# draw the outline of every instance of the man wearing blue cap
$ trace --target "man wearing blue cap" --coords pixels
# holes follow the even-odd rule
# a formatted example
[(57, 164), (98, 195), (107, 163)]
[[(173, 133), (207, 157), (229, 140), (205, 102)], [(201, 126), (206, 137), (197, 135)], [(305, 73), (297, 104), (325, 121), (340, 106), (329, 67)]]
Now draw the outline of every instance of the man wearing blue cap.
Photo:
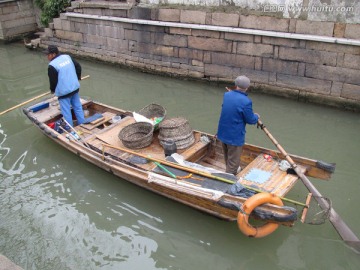
[(71, 107), (72, 107), (77, 120), (77, 124), (81, 124), (85, 121), (82, 106), (80, 99), (79, 92), (80, 85), (79, 80), (81, 80), (81, 65), (69, 55), (59, 53), (58, 47), (50, 44), (45, 52), (49, 61), (48, 72), (51, 93), (55, 93), (58, 98), (61, 111), (66, 121), (72, 126), (73, 126)]
[(240, 76), (235, 79), (235, 84), (236, 88), (234, 90), (226, 89), (228, 90), (224, 95), (220, 118), (218, 126), (217, 137), (222, 143), (226, 167), (226, 172), (236, 175), (241, 170), (240, 163), (240, 157), (242, 152), (242, 148), (245, 142), (246, 124), (256, 124), (260, 117), (259, 114), (253, 112), (251, 99), (248, 97), (246, 92), (250, 85), (250, 80), (245, 76)]

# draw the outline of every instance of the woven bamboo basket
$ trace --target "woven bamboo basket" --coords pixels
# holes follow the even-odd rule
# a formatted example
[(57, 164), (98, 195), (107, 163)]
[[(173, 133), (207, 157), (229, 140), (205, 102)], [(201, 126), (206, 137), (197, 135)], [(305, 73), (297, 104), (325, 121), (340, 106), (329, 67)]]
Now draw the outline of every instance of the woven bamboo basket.
[(145, 122), (136, 122), (138, 123), (133, 123), (125, 127), (120, 131), (118, 136), (119, 138), (122, 142), (125, 147), (132, 149), (137, 149), (146, 147), (151, 144), (153, 138), (153, 134), (154, 128), (152, 124)]
[[(164, 120), (166, 116), (166, 110), (163, 106), (156, 104), (152, 103), (139, 110), (138, 113), (144, 116), (149, 119), (158, 118), (164, 118), (161, 120)], [(158, 128), (159, 124), (157, 124), (156, 123), (155, 128)]]
[(195, 142), (195, 138), (192, 132), (187, 135), (182, 137), (178, 137), (175, 139), (158, 139), (160, 140), (160, 144), (164, 147), (164, 143), (174, 141), (177, 149), (184, 149), (188, 147), (194, 143)]
[(159, 136), (160, 143), (167, 142), (172, 140), (176, 143), (177, 149), (183, 149), (189, 146), (194, 143), (195, 139), (193, 133), (193, 131), (190, 126), (188, 122), (185, 118), (181, 117), (166, 119), (159, 125), (160, 129)]

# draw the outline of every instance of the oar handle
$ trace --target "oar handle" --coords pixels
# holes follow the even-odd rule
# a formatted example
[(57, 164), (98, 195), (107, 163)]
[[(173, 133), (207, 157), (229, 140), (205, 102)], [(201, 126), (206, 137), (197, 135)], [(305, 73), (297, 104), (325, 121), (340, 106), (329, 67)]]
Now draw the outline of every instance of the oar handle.
[(265, 125), (264, 125), (260, 119), (258, 121), (258, 125), (266, 134), (278, 149), (285, 158), (291, 165), (294, 169), (298, 166), (297, 165), (294, 161), (285, 150), (279, 143), (272, 135), (267, 129)]

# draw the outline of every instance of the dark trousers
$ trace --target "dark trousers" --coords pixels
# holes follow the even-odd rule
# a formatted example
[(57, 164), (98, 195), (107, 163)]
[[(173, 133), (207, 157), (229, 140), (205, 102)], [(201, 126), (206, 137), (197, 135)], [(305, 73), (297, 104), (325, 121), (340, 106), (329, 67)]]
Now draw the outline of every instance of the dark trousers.
[(240, 165), (240, 158), (242, 151), (243, 146), (235, 146), (223, 143), (222, 144), (226, 167), (226, 172), (229, 173), (236, 175), (237, 173), (237, 171)]

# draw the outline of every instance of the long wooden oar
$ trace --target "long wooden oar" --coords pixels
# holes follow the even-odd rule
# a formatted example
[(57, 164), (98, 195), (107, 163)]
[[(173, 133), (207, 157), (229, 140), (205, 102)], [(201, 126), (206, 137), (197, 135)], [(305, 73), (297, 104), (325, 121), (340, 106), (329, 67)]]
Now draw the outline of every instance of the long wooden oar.
[[(150, 157), (121, 147), (114, 146), (107, 144), (102, 144), (104, 148), (105, 147), (113, 148), (119, 150), (138, 156), (154, 162), (174, 168), (192, 173), (206, 177), (212, 179), (231, 184), (234, 184), (234, 182), (225, 178), (216, 176), (211, 174), (178, 164), (164, 160), (162, 160)], [(288, 202), (306, 207), (306, 204), (293, 200), (283, 197), (278, 197), (281, 199)], [(249, 186), (243, 185), (244, 187), (248, 189), (259, 193), (265, 191), (258, 189)]]
[[(40, 98), (45, 96), (51, 93), (49, 92), (45, 92), (47, 93), (44, 93), (28, 100), (21, 103), (6, 110), (0, 113), (0, 116), (15, 109), (20, 107), (33, 101)], [(90, 77), (90, 75), (87, 75), (81, 78), (81, 80), (82, 80), (86, 79)]]
[(321, 208), (326, 211), (330, 208), (330, 213), (329, 219), (333, 226), (336, 230), (345, 243), (352, 247), (358, 252), (360, 252), (360, 241), (358, 238), (336, 212), (322, 196), (320, 193), (310, 181), (304, 174), (293, 160), (284, 149), (271, 134), (259, 119), (258, 123), (261, 128), (266, 134), (278, 149), (285, 157), (297, 174), (303, 183), (306, 187), (314, 196), (313, 196), (316, 200)]

